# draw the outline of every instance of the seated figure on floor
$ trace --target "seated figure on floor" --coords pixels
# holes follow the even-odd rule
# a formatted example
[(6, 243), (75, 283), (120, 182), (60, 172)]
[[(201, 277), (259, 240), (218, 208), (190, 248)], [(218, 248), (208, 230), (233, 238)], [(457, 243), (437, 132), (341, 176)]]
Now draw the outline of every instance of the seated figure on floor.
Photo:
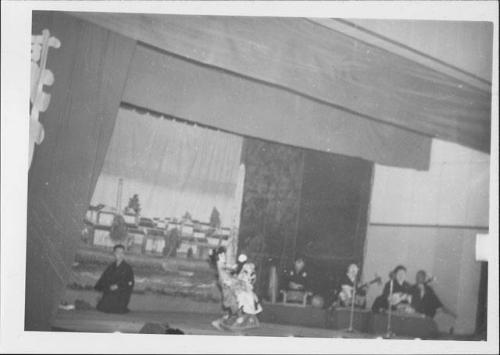
[(223, 330), (236, 330), (253, 328), (259, 326), (259, 321), (255, 315), (263, 311), (259, 300), (253, 289), (256, 280), (255, 265), (247, 261), (245, 257), (239, 256), (238, 265), (232, 266), (226, 264), (226, 251), (223, 246), (212, 252), (212, 261), (216, 269), (218, 285), (221, 292), (224, 315), (220, 318), (212, 322), (213, 327)]
[(372, 306), (372, 311), (375, 313), (388, 309), (390, 304), (392, 310), (395, 310), (408, 313), (414, 313), (414, 309), (411, 307), (412, 295), (411, 285), (406, 280), (406, 268), (402, 265), (398, 265), (390, 275), (390, 280), (385, 284), (382, 295), (376, 298)]
[(412, 288), (412, 301), (411, 303), (416, 312), (431, 318), (433, 318), (438, 310), (440, 310), (447, 314), (451, 315), (452, 317), (456, 318), (455, 314), (443, 305), (431, 286), (427, 285), (434, 279), (427, 279), (427, 273), (423, 270), (419, 270), (416, 275), (416, 284)]
[[(366, 308), (366, 290), (369, 284), (368, 283), (363, 285), (360, 284), (358, 275), (359, 269), (357, 265), (353, 263), (348, 266), (347, 271), (342, 277), (340, 281), (340, 288), (337, 295), (337, 304), (341, 307), (350, 307), (354, 304), (355, 308)], [(354, 288), (356, 288), (355, 293), (354, 292)]]
[(125, 313), (129, 312), (128, 306), (134, 285), (134, 275), (131, 267), (124, 259), (124, 246), (119, 244), (114, 246), (113, 251), (115, 261), (107, 267), (95, 285), (95, 290), (102, 292), (102, 297), (99, 301), (96, 308), (100, 311), (108, 313)]

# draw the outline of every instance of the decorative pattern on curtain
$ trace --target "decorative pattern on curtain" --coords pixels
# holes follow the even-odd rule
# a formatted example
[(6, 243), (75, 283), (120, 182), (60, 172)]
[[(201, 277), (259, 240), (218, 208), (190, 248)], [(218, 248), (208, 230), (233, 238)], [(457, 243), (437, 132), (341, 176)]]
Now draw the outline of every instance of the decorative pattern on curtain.
[(25, 330), (51, 330), (50, 322), (71, 275), (70, 266), (74, 259), (76, 241), (83, 227), (83, 218), (103, 163), (105, 154), (112, 132), (131, 58), (135, 48), (135, 41), (128, 39), (96, 26), (61, 13), (33, 12), (32, 33), (40, 33), (45, 27), (65, 45), (51, 54), (47, 63), (57, 79), (51, 89), (51, 103), (47, 110), (39, 115), (45, 130), (45, 141), (35, 151), (29, 174), (28, 187)]
[(280, 270), (293, 262), (296, 251), (296, 243), (300, 213), (300, 202), (304, 171), (304, 150), (299, 148), (291, 147), (250, 138), (244, 140), (242, 159), (246, 168), (246, 172), (240, 228), (239, 243), (240, 251), (248, 255), (258, 266), (258, 274), (256, 288), (262, 295), (266, 294), (270, 265), (278, 265)]
[(211, 212), (215, 206), (220, 213), (222, 226), (230, 227), (232, 220), (233, 201), (238, 178), (242, 141), (241, 137), (226, 133), (180, 122), (122, 107), (119, 110), (116, 124), (103, 168), (92, 199), (92, 204), (103, 204), (115, 207), (119, 177), (123, 179), (123, 199), (124, 205), (133, 194), (138, 194), (141, 206), (141, 215), (150, 218), (157, 217), (162, 218), (167, 217), (181, 219), (185, 213), (189, 212), (193, 219), (203, 222), (209, 222)]

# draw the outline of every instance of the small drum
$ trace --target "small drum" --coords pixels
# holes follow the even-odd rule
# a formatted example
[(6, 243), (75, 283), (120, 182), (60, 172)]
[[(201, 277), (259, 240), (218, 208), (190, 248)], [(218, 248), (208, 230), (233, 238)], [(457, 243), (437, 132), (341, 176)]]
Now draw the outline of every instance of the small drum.
[(312, 297), (311, 301), (311, 305), (316, 308), (323, 308), (324, 304), (324, 300), (323, 297), (319, 296), (320, 295), (316, 295)]

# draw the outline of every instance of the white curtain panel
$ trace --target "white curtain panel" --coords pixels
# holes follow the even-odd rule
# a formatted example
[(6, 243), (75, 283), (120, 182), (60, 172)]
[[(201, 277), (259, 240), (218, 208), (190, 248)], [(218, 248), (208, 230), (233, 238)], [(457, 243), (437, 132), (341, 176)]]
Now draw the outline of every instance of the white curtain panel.
[(230, 227), (235, 193), (238, 179), (242, 141), (242, 137), (169, 119), (135, 111), (127, 108), (120, 108), (110, 145), (108, 149), (105, 162), (92, 199), (93, 206), (101, 203), (111, 207), (116, 205), (119, 178), (123, 179), (122, 206), (126, 206), (130, 197), (138, 193), (141, 206), (141, 215), (145, 217), (172, 218), (180, 218), (188, 211), (192, 218), (201, 222), (208, 222), (213, 208), (216, 207), (220, 213), (222, 226)]

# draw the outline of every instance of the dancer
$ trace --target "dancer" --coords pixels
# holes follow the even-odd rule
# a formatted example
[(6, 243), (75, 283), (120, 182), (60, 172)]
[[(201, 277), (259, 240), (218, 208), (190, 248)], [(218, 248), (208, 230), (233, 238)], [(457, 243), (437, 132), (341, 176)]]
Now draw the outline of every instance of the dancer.
[(212, 252), (211, 258), (217, 272), (217, 277), (218, 285), (221, 291), (222, 300), (223, 316), (212, 322), (213, 326), (220, 330), (240, 330), (252, 328), (259, 326), (259, 322), (256, 315), (262, 311), (261, 305), (253, 290), (254, 284), (256, 279), (255, 264), (246, 261), (245, 257), (238, 258), (239, 264), (233, 267), (227, 265), (226, 258), (226, 250), (223, 246)]

